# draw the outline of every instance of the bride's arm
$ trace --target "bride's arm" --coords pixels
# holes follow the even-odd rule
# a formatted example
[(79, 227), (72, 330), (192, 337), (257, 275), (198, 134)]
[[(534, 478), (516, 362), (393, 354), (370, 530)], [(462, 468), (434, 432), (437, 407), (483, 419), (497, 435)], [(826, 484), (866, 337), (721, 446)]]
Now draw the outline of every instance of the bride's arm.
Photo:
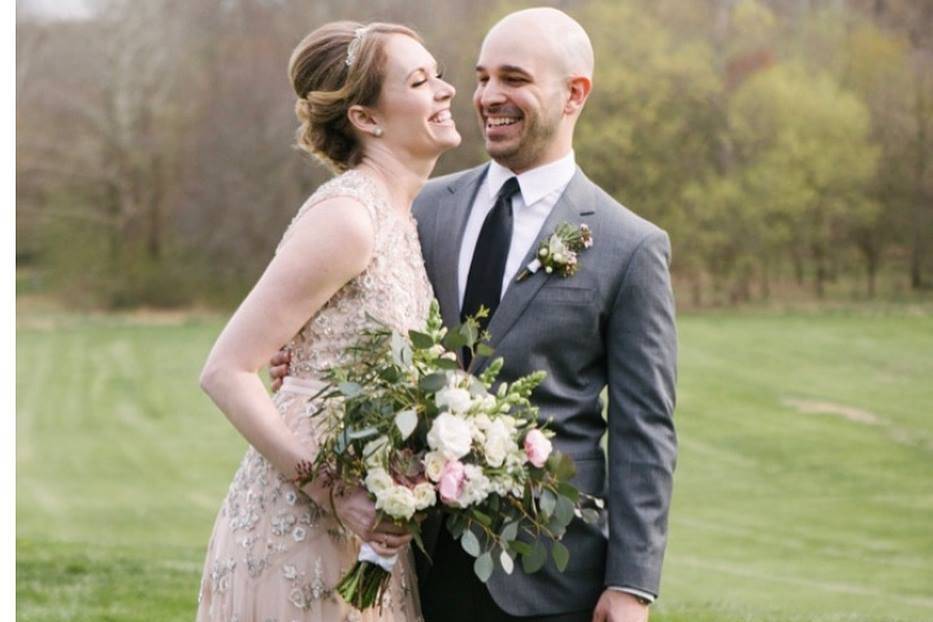
[[(201, 386), (244, 438), (254, 447), (279, 471), (289, 478), (295, 477), (297, 463), (310, 458), (307, 448), (293, 435), (277, 412), (257, 373), (273, 353), (294, 336), (312, 315), (347, 282), (362, 272), (370, 261), (374, 236), (373, 225), (365, 207), (354, 199), (340, 197), (322, 201), (310, 209), (293, 225), (289, 236), (252, 290), (231, 318), (211, 350), (201, 375)], [(318, 485), (305, 490), (318, 502), (326, 498), (326, 490)]]

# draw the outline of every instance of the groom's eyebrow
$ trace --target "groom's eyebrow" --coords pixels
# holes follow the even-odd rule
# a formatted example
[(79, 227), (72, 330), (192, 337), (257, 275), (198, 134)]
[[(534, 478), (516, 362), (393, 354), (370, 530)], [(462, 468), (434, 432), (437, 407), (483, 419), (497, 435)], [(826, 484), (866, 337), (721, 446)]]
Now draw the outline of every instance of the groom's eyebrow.
[[(521, 74), (528, 77), (531, 77), (531, 75), (528, 71), (523, 68), (519, 66), (511, 65), (505, 64), (507, 65), (501, 65), (496, 69), (500, 72), (504, 73)], [(488, 70), (481, 65), (477, 65), (474, 69), (478, 72), (483, 72)]]

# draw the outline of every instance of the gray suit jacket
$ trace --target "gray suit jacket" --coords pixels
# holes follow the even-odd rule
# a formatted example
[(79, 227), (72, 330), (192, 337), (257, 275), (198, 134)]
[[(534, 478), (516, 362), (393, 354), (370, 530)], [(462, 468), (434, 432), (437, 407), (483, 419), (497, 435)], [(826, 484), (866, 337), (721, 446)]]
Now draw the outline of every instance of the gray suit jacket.
[[(515, 616), (541, 615), (592, 609), (606, 585), (623, 586), (658, 594), (676, 455), (676, 439), (672, 416), (675, 402), (676, 331), (669, 271), (670, 248), (667, 233), (623, 207), (578, 170), (543, 226), (538, 240), (551, 233), (562, 222), (589, 224), (595, 243), (579, 256), (579, 271), (569, 279), (540, 271), (519, 283), (512, 281), (489, 325), (493, 348), (506, 361), (499, 379), (509, 381), (538, 369), (548, 373), (532, 397), (543, 419), (553, 419), (554, 446), (574, 459), (577, 467), (576, 485), (583, 491), (606, 498), (608, 515), (603, 528), (574, 519), (564, 538), (572, 557), (564, 573), (558, 572), (552, 560), (539, 572), (526, 576), (519, 567), (509, 576), (497, 568), (487, 586), (500, 608)], [(458, 256), (467, 216), (488, 167), (482, 166), (429, 181), (416, 200), (414, 208), (427, 269), (447, 325), (459, 324)], [(608, 463), (599, 443), (608, 426)], [(600, 394), (607, 385), (609, 402), (606, 421)], [(536, 244), (521, 265), (533, 260)], [(490, 361), (477, 360), (479, 370)]]

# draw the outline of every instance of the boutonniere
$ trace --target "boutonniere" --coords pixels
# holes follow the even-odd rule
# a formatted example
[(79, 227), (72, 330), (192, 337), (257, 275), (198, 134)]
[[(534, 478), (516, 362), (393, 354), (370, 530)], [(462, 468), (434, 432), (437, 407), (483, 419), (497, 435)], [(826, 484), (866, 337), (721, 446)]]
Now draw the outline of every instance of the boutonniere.
[(515, 281), (520, 282), (543, 267), (546, 273), (556, 273), (565, 278), (574, 275), (578, 268), (578, 254), (593, 245), (593, 238), (589, 228), (586, 224), (574, 225), (566, 222), (559, 225), (551, 235), (539, 243), (537, 255), (519, 274)]

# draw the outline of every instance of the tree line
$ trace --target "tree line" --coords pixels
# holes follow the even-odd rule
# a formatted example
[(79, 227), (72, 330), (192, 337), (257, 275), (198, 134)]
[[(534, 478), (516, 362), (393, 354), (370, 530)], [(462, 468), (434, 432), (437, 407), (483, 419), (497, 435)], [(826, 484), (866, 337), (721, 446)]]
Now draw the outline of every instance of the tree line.
[[(667, 229), (673, 242), (675, 284), (679, 300), (695, 305), (732, 304), (794, 295), (875, 297), (928, 289), (933, 275), (933, 3), (897, 0), (569, 0), (549, 3), (575, 16), (591, 34), (597, 58), (594, 92), (579, 124), (574, 150), (585, 173), (624, 204)], [(439, 162), (438, 174), (481, 163), (484, 155), (471, 104), (473, 63), (485, 30), (506, 12), (531, 4), (485, 0), (469, 2), (242, 0), (102, 0), (86, 19), (54, 20), (19, 11), (17, 25), (17, 264), (73, 303), (104, 306), (226, 304), (240, 298), (266, 264), (296, 207), (330, 173), (292, 149), (296, 122), (285, 67), (291, 49), (311, 28), (334, 19), (397, 21), (417, 28), (459, 92), (452, 107), (465, 142)]]

